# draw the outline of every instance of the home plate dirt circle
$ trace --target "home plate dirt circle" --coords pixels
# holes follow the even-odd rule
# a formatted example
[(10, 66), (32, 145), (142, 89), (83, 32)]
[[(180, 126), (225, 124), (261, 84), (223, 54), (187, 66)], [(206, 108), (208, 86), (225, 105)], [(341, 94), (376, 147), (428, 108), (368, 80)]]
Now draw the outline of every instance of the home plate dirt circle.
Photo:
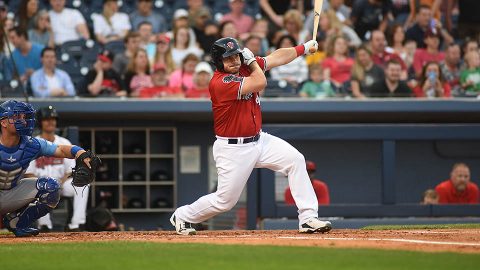
[(124, 232), (93, 232), (71, 233), (44, 233), (35, 237), (23, 238), (17, 238), (10, 234), (0, 234), (0, 244), (25, 243), (91, 242), (96, 241), (136, 241), (170, 243), (199, 243), (222, 244), (258, 245), (297, 246), (310, 246), (340, 248), (362, 248), (385, 249), (394, 249), (433, 252), (443, 252), (480, 253), (480, 229), (438, 229), (434, 230), (351, 230), (336, 230), (323, 234), (301, 234), (296, 231), (284, 230), (264, 231), (260, 230), (224, 231), (201, 231), (193, 236), (185, 236), (177, 235), (172, 231), (146, 231)]

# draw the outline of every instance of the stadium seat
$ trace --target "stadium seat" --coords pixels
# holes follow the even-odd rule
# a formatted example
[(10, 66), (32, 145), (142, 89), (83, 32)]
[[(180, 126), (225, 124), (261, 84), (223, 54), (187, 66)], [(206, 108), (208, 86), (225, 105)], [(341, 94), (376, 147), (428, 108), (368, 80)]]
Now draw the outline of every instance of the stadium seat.
[(56, 67), (68, 73), (75, 87), (76, 88), (77, 88), (84, 78), (84, 76), (81, 72), (81, 71), (80, 67), (76, 65), (66, 64), (61, 64)]
[(81, 40), (70, 41), (63, 43), (60, 47), (60, 51), (63, 53), (67, 53), (72, 57), (73, 57), (78, 63), (82, 57), (83, 54), (88, 51), (92, 51), (98, 54), (102, 49), (102, 45), (101, 47), (98, 43), (96, 43), (92, 40), (85, 40), (81, 39)]
[(104, 49), (109, 51), (115, 54), (121, 53), (125, 51), (125, 45), (123, 41), (111, 41), (104, 45)]
[(279, 81), (271, 79), (267, 79), (267, 86), (264, 93), (263, 97), (296, 97), (298, 96), (296, 88), (294, 87), (290, 84), (285, 81)]
[(91, 68), (96, 61), (98, 56), (98, 53), (94, 51), (86, 51), (84, 55), (82, 57), (79, 62), (79, 67), (84, 67)]
[(3, 98), (24, 97), (24, 88), (17, 80), (13, 80), (11, 81), (0, 81), (0, 96)]

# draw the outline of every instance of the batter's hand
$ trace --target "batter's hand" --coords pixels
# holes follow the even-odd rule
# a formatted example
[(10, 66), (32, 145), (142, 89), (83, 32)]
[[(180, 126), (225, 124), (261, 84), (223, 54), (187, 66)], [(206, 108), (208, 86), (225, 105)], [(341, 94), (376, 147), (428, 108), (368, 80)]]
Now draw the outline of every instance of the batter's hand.
[[(304, 54), (306, 55), (310, 55), (314, 53), (318, 50), (318, 42), (315, 40), (311, 40), (303, 44), (304, 48)], [(313, 48), (316, 50), (312, 53), (310, 51), (310, 49)]]
[(242, 54), (244, 61), (244, 65), (245, 63), (248, 67), (252, 62), (256, 61), (255, 57), (252, 51), (249, 49), (245, 47), (243, 50)]

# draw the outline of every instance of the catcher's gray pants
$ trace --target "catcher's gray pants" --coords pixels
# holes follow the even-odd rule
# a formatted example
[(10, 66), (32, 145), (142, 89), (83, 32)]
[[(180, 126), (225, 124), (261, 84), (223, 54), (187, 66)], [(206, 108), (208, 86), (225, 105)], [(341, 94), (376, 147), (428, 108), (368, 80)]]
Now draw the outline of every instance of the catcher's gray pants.
[(17, 186), (9, 190), (0, 190), (0, 215), (13, 212), (26, 206), (30, 203), (36, 200), (36, 196), (38, 192), (36, 185), (37, 181), (37, 178), (25, 178), (18, 181)]

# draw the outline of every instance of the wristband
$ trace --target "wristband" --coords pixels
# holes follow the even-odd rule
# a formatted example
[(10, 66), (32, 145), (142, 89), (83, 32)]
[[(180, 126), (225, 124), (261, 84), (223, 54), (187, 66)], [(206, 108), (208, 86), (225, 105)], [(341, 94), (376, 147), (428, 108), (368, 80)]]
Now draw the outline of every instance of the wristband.
[(76, 145), (74, 145), (71, 149), (71, 153), (74, 158), (78, 152), (78, 151), (83, 150), (84, 150), (84, 149)]
[(304, 54), (305, 52), (305, 48), (303, 44), (301, 45), (295, 46), (294, 49), (296, 50), (297, 56), (298, 57)]

